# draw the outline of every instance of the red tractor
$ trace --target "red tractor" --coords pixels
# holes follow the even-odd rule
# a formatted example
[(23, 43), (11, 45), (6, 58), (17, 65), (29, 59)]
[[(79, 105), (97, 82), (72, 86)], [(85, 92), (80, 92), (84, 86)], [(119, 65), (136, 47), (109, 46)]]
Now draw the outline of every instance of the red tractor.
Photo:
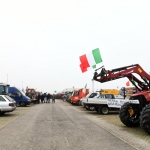
[(81, 99), (87, 96), (88, 93), (89, 95), (89, 89), (88, 89), (80, 88), (82, 89), (74, 90), (72, 97), (71, 95), (71, 103), (74, 104), (78, 105), (79, 107), (81, 104)]
[(27, 90), (26, 88), (26, 94), (25, 92), (26, 96), (27, 96), (31, 99), (32, 103), (37, 103), (37, 101), (36, 97), (37, 93), (36, 90), (32, 88), (28, 88)]
[[(96, 70), (95, 71), (93, 78), (94, 80), (102, 83), (118, 79), (126, 77), (129, 79), (132, 84), (136, 87), (137, 91), (131, 95), (130, 99), (129, 97), (129, 102), (124, 103), (121, 108), (119, 113), (119, 117), (122, 123), (129, 127), (134, 127), (141, 126), (142, 128), (146, 133), (150, 134), (150, 75), (145, 72), (139, 64), (135, 64), (133, 65), (127, 66), (110, 70), (107, 70), (103, 67), (100, 68)], [(135, 75), (137, 75), (141, 78), (139, 80)], [(99, 73), (96, 71), (100, 69), (101, 70), (100, 73)]]

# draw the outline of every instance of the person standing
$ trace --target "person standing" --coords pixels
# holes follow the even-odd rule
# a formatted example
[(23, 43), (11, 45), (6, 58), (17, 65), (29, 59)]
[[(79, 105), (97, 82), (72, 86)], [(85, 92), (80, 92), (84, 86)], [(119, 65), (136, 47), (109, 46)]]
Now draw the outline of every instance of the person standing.
[(40, 93), (38, 93), (37, 97), (37, 101), (39, 105), (40, 103), (41, 96)]
[(42, 94), (41, 97), (41, 103), (45, 102), (44, 101), (44, 94)]
[(52, 97), (52, 103), (55, 103), (55, 94), (53, 94)]
[(44, 102), (47, 103), (47, 93), (44, 93)]
[(47, 96), (47, 103), (50, 103), (50, 93), (48, 93)]

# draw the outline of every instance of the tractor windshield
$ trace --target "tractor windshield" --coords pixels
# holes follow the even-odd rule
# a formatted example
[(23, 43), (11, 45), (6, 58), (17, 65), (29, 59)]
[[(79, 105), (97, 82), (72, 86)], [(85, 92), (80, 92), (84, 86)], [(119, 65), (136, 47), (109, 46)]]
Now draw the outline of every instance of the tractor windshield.
[(0, 94), (8, 94), (8, 86), (0, 85)]

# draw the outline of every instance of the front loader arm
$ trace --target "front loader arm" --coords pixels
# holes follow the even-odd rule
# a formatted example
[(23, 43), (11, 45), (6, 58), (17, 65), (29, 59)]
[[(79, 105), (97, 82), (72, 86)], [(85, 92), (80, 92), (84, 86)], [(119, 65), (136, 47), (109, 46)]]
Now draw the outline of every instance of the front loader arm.
[[(140, 65), (136, 64), (134, 65), (132, 65), (124, 67), (114, 69), (110, 70), (106, 70), (105, 68), (101, 68), (100, 74), (99, 72), (98, 74), (96, 69), (96, 73), (95, 71), (93, 78), (95, 81), (101, 82), (101, 83), (110, 81), (118, 79), (125, 77), (127, 77), (138, 90), (141, 91), (150, 89), (150, 76), (144, 71)], [(133, 73), (138, 74), (144, 82), (141, 81), (134, 76)]]

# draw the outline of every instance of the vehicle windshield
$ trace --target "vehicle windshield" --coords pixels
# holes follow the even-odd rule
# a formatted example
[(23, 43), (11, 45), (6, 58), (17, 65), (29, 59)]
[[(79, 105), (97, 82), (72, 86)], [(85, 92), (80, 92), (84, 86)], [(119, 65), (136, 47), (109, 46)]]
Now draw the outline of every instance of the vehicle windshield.
[(12, 98), (6, 95), (5, 96), (7, 99), (8, 100), (12, 102), (13, 101), (14, 101)]
[(8, 94), (8, 86), (0, 85), (0, 94)]
[(78, 90), (77, 92), (76, 90), (73, 95), (76, 96), (80, 95), (79, 94)]
[(19, 92), (24, 96), (26, 96), (24, 92), (22, 91)]
[(92, 94), (90, 93), (86, 95), (86, 98), (90, 97), (88, 96)]
[(98, 93), (91, 93), (91, 95), (89, 95), (89, 98), (93, 98), (99, 95)]
[(28, 88), (27, 93), (31, 93), (31, 89), (30, 91)]

